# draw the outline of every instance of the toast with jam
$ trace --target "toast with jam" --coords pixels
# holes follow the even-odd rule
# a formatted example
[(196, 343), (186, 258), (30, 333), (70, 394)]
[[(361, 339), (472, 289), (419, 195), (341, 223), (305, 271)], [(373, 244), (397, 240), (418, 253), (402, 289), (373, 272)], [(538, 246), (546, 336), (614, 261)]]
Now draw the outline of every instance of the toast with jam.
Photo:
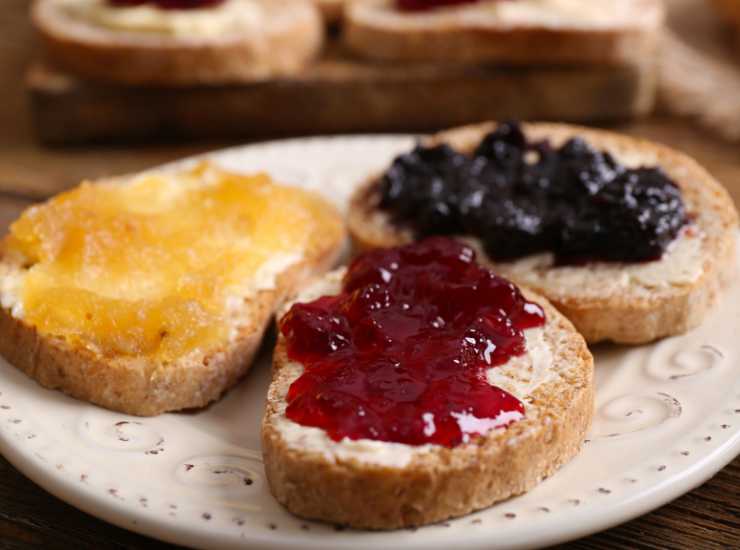
[(393, 246), (431, 235), (454, 235), (473, 244), (498, 273), (548, 298), (592, 344), (603, 340), (626, 343), (642, 343), (685, 331), (698, 325), (717, 300), (723, 285), (734, 274), (738, 215), (726, 190), (693, 160), (666, 147), (612, 133), (559, 124), (486, 124), (454, 129), (426, 139), (412, 151), (398, 156), (384, 174), (372, 177), (352, 198), (349, 217), (350, 232), (359, 249)]
[(279, 185), (264, 175), (249, 176), (227, 172), (210, 163), (81, 185), (23, 213), (0, 244), (0, 355), (46, 388), (57, 389), (79, 399), (128, 414), (147, 416), (169, 411), (202, 407), (218, 398), (247, 372), (278, 305), (309, 279), (334, 266), (346, 235), (342, 218), (328, 202), (308, 191)]
[(32, 19), (50, 59), (61, 67), (85, 78), (126, 84), (175, 86), (248, 82), (295, 74), (316, 58), (323, 44), (324, 30), (319, 11), (311, 0), (117, 0), (36, 0), (32, 9)]
[(474, 248), (453, 239), (436, 237), (397, 248), (372, 250), (356, 258), (348, 268), (335, 271), (304, 290), (282, 316), (262, 432), (265, 471), (272, 493), (281, 504), (298, 516), (360, 528), (390, 529), (423, 525), (470, 513), (530, 489), (578, 454), (593, 414), (593, 360), (584, 341), (568, 320), (540, 296), (517, 287), (477, 263)]
[(601, 0), (597, 2), (577, 0), (354, 0), (346, 7), (344, 37), (347, 46), (357, 55), (375, 60), (409, 62), (436, 62), (499, 63), (510, 65), (585, 64), (641, 64), (654, 62), (664, 10), (661, 0)]

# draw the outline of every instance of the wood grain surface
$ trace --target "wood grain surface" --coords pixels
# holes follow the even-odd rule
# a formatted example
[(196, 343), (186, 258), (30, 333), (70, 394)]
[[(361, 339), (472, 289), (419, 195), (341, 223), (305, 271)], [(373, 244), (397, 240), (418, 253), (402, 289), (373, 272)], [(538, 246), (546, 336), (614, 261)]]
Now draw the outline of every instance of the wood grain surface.
[[(7, 225), (21, 210), (34, 202), (73, 185), (82, 179), (135, 171), (183, 156), (233, 144), (220, 142), (119, 147), (102, 146), (79, 148), (49, 149), (41, 147), (34, 141), (27, 99), (24, 93), (22, 75), (33, 54), (33, 39), (25, 18), (26, 0), (3, 0), (0, 21), (0, 230), (4, 231)], [(740, 457), (702, 486), (659, 510), (618, 527), (564, 546), (577, 549), (740, 549)], [(115, 549), (164, 549), (170, 546), (114, 527), (76, 510), (50, 495), (26, 479), (0, 457), (0, 549), (50, 548)], [(728, 187), (736, 203), (740, 203), (740, 150), (682, 120), (654, 118), (642, 122), (614, 127), (619, 131), (660, 141), (692, 154)], [(683, 4), (692, 1), (702, 10), (702, 0), (678, 0)]]
[(37, 135), (46, 143), (85, 143), (95, 140), (137, 140), (171, 136), (182, 138), (267, 138), (287, 135), (392, 131), (424, 131), (491, 118), (561, 119), (569, 121), (629, 119), (652, 110), (655, 96), (655, 63), (647, 59), (623, 66), (568, 67), (564, 66), (506, 68), (491, 66), (401, 66), (358, 61), (346, 55), (338, 43), (329, 43), (320, 61), (294, 77), (251, 84), (177, 88), (137, 88), (100, 84), (79, 79), (45, 62), (34, 63), (26, 76)]

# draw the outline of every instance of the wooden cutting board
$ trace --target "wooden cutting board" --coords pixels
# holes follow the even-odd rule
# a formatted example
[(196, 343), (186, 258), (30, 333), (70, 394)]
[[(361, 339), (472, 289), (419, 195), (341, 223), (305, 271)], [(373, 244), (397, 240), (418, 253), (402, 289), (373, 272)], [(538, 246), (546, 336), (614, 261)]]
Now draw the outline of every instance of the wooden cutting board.
[(160, 138), (232, 138), (249, 139), (288, 135), (375, 131), (425, 131), (492, 118), (545, 119), (583, 122), (623, 120), (651, 111), (655, 93), (654, 72), (650, 66), (594, 67), (487, 67), (378, 65), (351, 59), (334, 44), (321, 61), (297, 77), (243, 85), (171, 89), (126, 87), (98, 84), (78, 79), (43, 62), (34, 63), (26, 76), (37, 134), (45, 143), (69, 143)]

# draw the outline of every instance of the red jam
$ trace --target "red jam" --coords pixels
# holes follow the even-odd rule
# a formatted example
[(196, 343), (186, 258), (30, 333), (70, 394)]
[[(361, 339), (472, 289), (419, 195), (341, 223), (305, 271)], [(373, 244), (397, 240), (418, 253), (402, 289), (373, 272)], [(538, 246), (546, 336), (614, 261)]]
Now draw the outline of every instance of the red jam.
[(173, 10), (180, 9), (193, 9), (211, 7), (221, 4), (226, 0), (107, 0), (110, 5), (118, 7), (130, 7), (141, 6), (149, 4), (153, 5), (161, 9)]
[(452, 447), (524, 417), (524, 406), (516, 397), (487, 383), (486, 371), (526, 352), (523, 330), (544, 325), (545, 316), (541, 306), (527, 301), (513, 284), (476, 264), (473, 248), (448, 238), (435, 237), (400, 248), (375, 250), (360, 256), (348, 268), (340, 295), (322, 297), (310, 303), (295, 304), (280, 322), (280, 329), (286, 340), (288, 357), (305, 365), (304, 373), (289, 387), (286, 417), (301, 425), (322, 428), (335, 442), (344, 439), (368, 439), (416, 445), (435, 444)]
[(434, 9), (440, 7), (454, 6), (456, 5), (476, 3), (481, 0), (396, 0), (397, 8), (402, 11), (422, 11)]

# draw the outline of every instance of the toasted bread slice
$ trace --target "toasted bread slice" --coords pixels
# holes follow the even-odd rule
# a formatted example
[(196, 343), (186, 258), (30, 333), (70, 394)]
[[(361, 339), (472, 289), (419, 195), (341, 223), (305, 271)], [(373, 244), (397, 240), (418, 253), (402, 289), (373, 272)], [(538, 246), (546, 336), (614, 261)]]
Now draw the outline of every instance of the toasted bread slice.
[[(317, 56), (323, 42), (324, 33), (320, 15), (311, 0), (231, 0), (216, 7), (191, 10), (183, 13), (151, 7), (117, 8), (92, 0), (37, 0), (32, 9), (33, 21), (52, 60), (72, 72), (93, 79), (127, 84), (172, 86), (253, 81), (296, 73)], [(145, 10), (144, 15), (119, 20), (115, 15), (116, 10)], [(168, 26), (177, 17), (178, 26)]]
[[(296, 424), (285, 416), (288, 387), (303, 373), (303, 366), (288, 359), (284, 339), (280, 335), (273, 359), (274, 368), (262, 430), (263, 453), (267, 478), (273, 494), (287, 509), (298, 516), (368, 529), (390, 529), (427, 524), (466, 514), (531, 489), (578, 453), (592, 418), (593, 406), (593, 360), (583, 339), (568, 321), (540, 296), (524, 290), (525, 298), (542, 305), (548, 321), (539, 331), (539, 338), (527, 336), (527, 360), (497, 367), (496, 385), (518, 397), (525, 405), (525, 417), (506, 428), (495, 430), (452, 448), (435, 445), (414, 446), (368, 440), (331, 440), (323, 430)], [(311, 301), (322, 295), (336, 294), (340, 289), (343, 270), (337, 270), (304, 291), (297, 301)], [(538, 366), (534, 348), (540, 346), (536, 351), (546, 364)]]
[[(618, 162), (630, 167), (659, 165), (679, 187), (692, 221), (659, 261), (635, 264), (593, 263), (580, 266), (554, 266), (552, 256), (547, 254), (526, 257), (516, 261), (495, 263), (494, 269), (504, 276), (543, 295), (570, 320), (589, 343), (607, 340), (623, 343), (644, 343), (666, 336), (684, 332), (700, 324), (717, 299), (722, 286), (734, 273), (738, 217), (734, 205), (726, 190), (692, 159), (667, 147), (613, 133), (560, 124), (523, 124), (524, 132), (530, 140), (546, 139), (558, 145), (573, 137), (580, 137), (596, 148), (610, 152)], [(392, 224), (385, 213), (377, 209), (378, 197), (374, 191), (377, 178), (372, 179), (353, 195), (348, 222), (352, 238), (359, 248), (392, 246), (412, 240), (413, 234)], [(471, 152), (486, 134), (495, 128), (495, 122), (450, 130), (431, 137), (430, 143), (446, 142), (462, 152)]]
[[(328, 203), (302, 190), (322, 215), (321, 226), (306, 225), (307, 245), (290, 253), (260, 256), (258, 268), (237, 272), (252, 274), (246, 280), (240, 275), (226, 279), (209, 267), (157, 273), (158, 266), (171, 264), (157, 259), (158, 245), (132, 252), (126, 243), (127, 235), (153, 231), (158, 240), (178, 235), (185, 220), (172, 211), (177, 226), (172, 230), (148, 222), (153, 194), (143, 194), (149, 200), (132, 208), (144, 210), (144, 218), (127, 218), (128, 213), (112, 217), (114, 224), (124, 223), (123, 236), (114, 226), (115, 250), (127, 267), (134, 263), (133, 272), (108, 259), (102, 271), (95, 267), (75, 268), (68, 278), (63, 264), (52, 285), (61, 288), (61, 303), (41, 304), (34, 315), (28, 305), (29, 277), (37, 264), (43, 269), (68, 247), (84, 246), (85, 254), (96, 254), (96, 243), (105, 243), (107, 238), (77, 231), (85, 223), (50, 215), (36, 223), (47, 224), (37, 231), (24, 229), (23, 242), (34, 242), (27, 235), (60, 235), (59, 242), (41, 242), (42, 255), (51, 251), (52, 260), (34, 258), (12, 242), (19, 238), (15, 232), (3, 239), (0, 255), (0, 352), (8, 361), (47, 388), (58, 389), (78, 399), (128, 414), (150, 416), (168, 411), (201, 407), (217, 399), (246, 373), (258, 349), (263, 334), (279, 304), (310, 278), (333, 267), (345, 239), (342, 218)], [(166, 178), (169, 183), (203, 190), (221, 176), (238, 185), (248, 185), (243, 176), (229, 174), (209, 164), (191, 171), (153, 173), (84, 185), (117, 187), (144, 184), (154, 178)], [(184, 255), (198, 254), (195, 265), (228, 267), (251, 250), (248, 242), (237, 249), (218, 248), (223, 239), (215, 228), (211, 240), (196, 246), (191, 239), (181, 242), (173, 261), (181, 261)], [(67, 194), (26, 212), (16, 224), (26, 224), (51, 204), (62, 211)], [(156, 348), (136, 351), (152, 341), (145, 338), (147, 327), (154, 330)], [(165, 354), (158, 352), (165, 340), (179, 344)], [(177, 197), (173, 187), (160, 198), (166, 204)], [(40, 287), (44, 297), (60, 296), (54, 288)], [(207, 216), (198, 231), (211, 238)], [(147, 263), (151, 257), (153, 267), (136, 271), (136, 262)], [(155, 288), (154, 308), (145, 300)], [(210, 307), (215, 308), (204, 321), (199, 315)], [(201, 258), (203, 251), (213, 250), (213, 257)], [(226, 197), (213, 196), (207, 200), (228, 200), (228, 188)], [(220, 323), (214, 337), (211, 332), (214, 323)], [(229, 291), (218, 290), (228, 280)], [(124, 259), (128, 254), (138, 259), (133, 262)], [(59, 325), (69, 318), (75, 325)], [(134, 322), (126, 313), (133, 310)], [(163, 291), (157, 291), (161, 278)], [(31, 294), (37, 303), (39, 294)]]
[(607, 64), (640, 63), (654, 59), (659, 29), (665, 16), (660, 0), (606, 0), (598, 2), (583, 2), (576, 0), (489, 2), (435, 9), (421, 12), (401, 12), (395, 6), (394, 0), (354, 0), (345, 11), (345, 42), (356, 55), (378, 60), (423, 62), (446, 62), (526, 64), (571, 63)]

